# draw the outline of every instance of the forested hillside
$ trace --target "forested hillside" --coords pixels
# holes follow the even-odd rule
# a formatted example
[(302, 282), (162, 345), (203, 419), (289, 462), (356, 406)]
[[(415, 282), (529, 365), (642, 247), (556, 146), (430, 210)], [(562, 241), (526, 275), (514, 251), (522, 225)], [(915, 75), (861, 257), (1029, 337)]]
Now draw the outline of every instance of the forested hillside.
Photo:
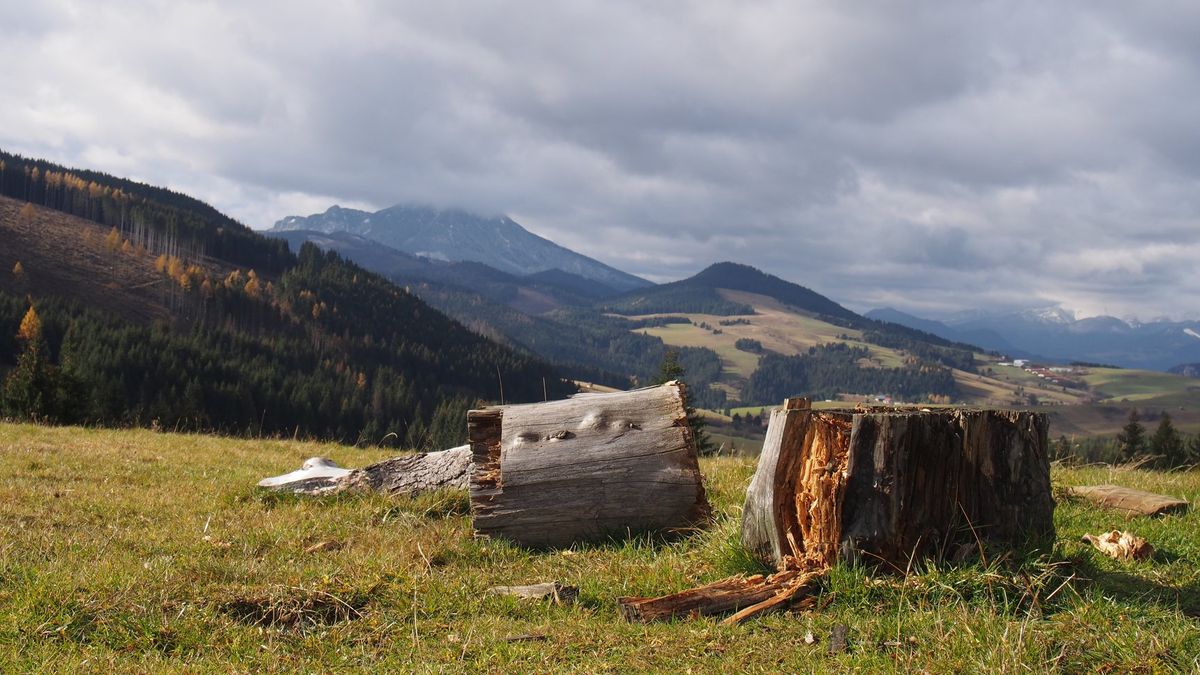
[[(541, 360), (478, 336), (382, 277), (310, 245), (293, 256), (282, 241), (266, 239), (190, 197), (93, 172), (83, 172), (0, 153), (4, 194), (38, 203), (37, 207), (4, 200), (0, 221), (8, 245), (0, 255), (0, 373), (4, 380), (0, 401), (6, 416), (64, 421), (312, 436), (352, 442), (378, 442), (386, 436), (412, 446), (441, 445), (460, 439), (462, 411), (478, 399), (524, 401), (563, 396), (574, 389)], [(112, 305), (97, 311), (96, 297), (108, 298)]]

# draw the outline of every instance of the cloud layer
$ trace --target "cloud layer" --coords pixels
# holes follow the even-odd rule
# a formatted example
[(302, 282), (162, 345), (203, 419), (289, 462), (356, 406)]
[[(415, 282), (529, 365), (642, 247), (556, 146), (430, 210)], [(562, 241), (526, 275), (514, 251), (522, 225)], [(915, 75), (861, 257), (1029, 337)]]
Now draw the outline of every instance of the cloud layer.
[(1191, 2), (1138, 4), (1114, 2), (579, 2), (39, 2), (0, 1), (0, 91), (0, 147), (166, 185), (199, 196), (255, 227), (338, 203), (370, 208), (411, 201), (508, 213), (545, 237), (656, 281), (679, 278), (723, 258), (753, 264), (863, 309), (884, 304), (928, 314), (975, 308), (1019, 308), (1059, 303), (1082, 313), (1200, 318), (1200, 133), (1200, 7)]

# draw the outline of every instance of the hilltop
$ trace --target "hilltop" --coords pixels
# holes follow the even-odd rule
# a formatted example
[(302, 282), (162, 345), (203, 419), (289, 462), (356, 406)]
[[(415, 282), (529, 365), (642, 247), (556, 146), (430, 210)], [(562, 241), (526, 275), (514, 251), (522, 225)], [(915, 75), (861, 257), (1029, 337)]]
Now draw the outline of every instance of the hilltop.
[(390, 437), (411, 446), (443, 446), (461, 439), (461, 412), (478, 400), (530, 401), (569, 393), (575, 389), (544, 361), (474, 333), (388, 280), (310, 244), (291, 254), (285, 242), (261, 236), (191, 197), (118, 178), (1, 153), (0, 191), (32, 202), (21, 206), (10, 198), (0, 202), (0, 224), (10, 244), (0, 254), (0, 372), (12, 369), (23, 346), (13, 338), (32, 301), (43, 327), (49, 383), (35, 410), (9, 410), (9, 414), (73, 421), (221, 430), (228, 433), (283, 433), (368, 442)]

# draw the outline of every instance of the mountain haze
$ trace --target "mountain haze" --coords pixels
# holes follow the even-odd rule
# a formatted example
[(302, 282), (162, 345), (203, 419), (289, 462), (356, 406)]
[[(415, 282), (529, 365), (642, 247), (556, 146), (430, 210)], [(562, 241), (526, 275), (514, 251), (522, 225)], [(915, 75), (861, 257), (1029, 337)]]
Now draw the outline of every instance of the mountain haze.
[(1129, 322), (1110, 316), (1100, 316), (1077, 319), (1072, 313), (1056, 308), (1019, 312), (997, 313), (974, 312), (938, 322), (925, 319), (891, 309), (872, 310), (866, 316), (899, 323), (933, 333), (948, 339), (967, 341), (1014, 356), (1059, 361), (1082, 361), (1112, 364), (1123, 367), (1166, 370), (1179, 364), (1200, 361), (1200, 322), (1184, 321)]
[(308, 230), (326, 233), (345, 232), (362, 236), (414, 255), (445, 261), (476, 261), (515, 275), (523, 276), (555, 269), (599, 282), (620, 292), (650, 286), (649, 282), (561, 246), (530, 232), (507, 216), (484, 216), (459, 209), (439, 209), (422, 206), (401, 204), (374, 213), (334, 206), (323, 213), (305, 217), (289, 216), (277, 222), (271, 231)]

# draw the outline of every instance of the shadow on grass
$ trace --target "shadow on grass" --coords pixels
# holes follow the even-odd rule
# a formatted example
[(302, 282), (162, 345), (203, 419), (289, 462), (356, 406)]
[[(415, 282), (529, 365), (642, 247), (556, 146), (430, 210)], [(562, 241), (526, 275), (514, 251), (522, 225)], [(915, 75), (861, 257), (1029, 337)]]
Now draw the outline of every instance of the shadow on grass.
[[(1119, 602), (1152, 604), (1164, 609), (1172, 610), (1176, 609), (1189, 618), (1200, 619), (1200, 584), (1193, 582), (1178, 586), (1167, 585), (1124, 570), (1107, 570), (1097, 567), (1091, 556), (1077, 555), (1068, 559), (1067, 563), (1080, 580), (1082, 589), (1094, 590)], [(1178, 555), (1167, 552), (1161, 552), (1163, 562), (1179, 559)], [(1155, 560), (1160, 560), (1157, 554)]]

